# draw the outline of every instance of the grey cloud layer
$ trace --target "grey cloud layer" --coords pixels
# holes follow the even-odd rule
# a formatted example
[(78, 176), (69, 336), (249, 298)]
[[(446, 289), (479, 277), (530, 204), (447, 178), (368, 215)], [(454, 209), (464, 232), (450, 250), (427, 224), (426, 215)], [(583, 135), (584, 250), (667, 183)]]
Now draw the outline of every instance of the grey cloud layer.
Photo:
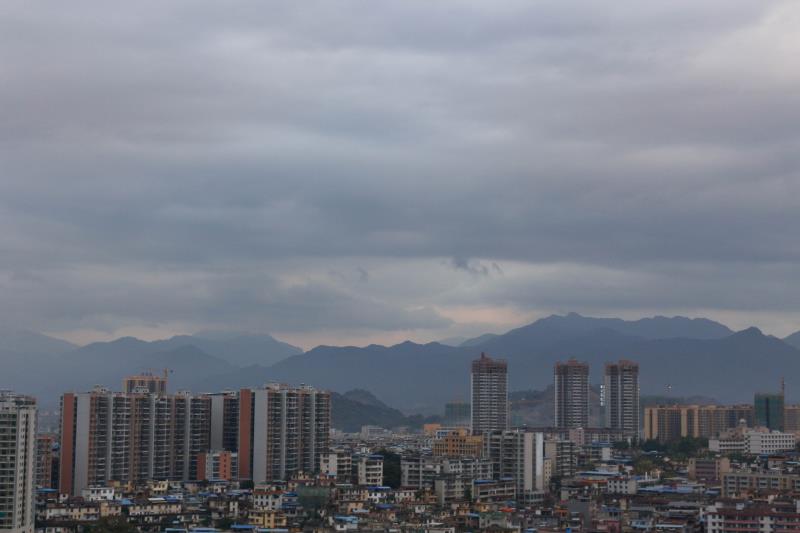
[[(0, 320), (43, 329), (114, 328), (129, 323), (217, 323), (277, 330), (446, 328), (451, 323), (434, 309), (451, 305), (518, 305), (522, 308), (674, 308), (791, 310), (800, 304), (795, 267), (800, 255), (795, 233), (800, 224), (800, 76), (793, 67), (800, 45), (795, 29), (800, 10), (794, 2), (711, 1), (656, 4), (637, 2), (480, 2), (280, 3), (144, 2), (122, 8), (99, 2), (80, 3), (62, 10), (9, 1), (0, 17), (0, 164), (0, 290), (6, 302)], [(326, 276), (334, 262), (351, 277)], [(536, 284), (542, 268), (550, 268), (545, 287)], [(405, 265), (403, 276), (385, 274), (394, 265)], [(504, 261), (524, 265), (505, 275)], [(576, 285), (573, 268), (589, 277)], [(611, 272), (613, 284), (593, 284)]]

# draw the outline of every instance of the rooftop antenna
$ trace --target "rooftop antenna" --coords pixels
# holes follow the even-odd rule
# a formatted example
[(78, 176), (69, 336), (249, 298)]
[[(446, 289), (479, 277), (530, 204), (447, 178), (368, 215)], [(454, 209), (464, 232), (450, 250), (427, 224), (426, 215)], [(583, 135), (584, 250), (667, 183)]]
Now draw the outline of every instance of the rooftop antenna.
[(783, 375), (781, 378), (781, 395), (784, 399), (785, 397), (785, 379)]

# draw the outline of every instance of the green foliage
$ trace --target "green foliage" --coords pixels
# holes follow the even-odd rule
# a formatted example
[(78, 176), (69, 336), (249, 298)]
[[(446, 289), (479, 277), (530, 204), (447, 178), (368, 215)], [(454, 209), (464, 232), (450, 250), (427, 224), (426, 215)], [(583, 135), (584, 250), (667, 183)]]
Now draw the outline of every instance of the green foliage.
[(647, 440), (642, 443), (641, 449), (645, 451), (657, 451), (669, 456), (688, 458), (705, 454), (708, 444), (708, 439), (700, 438), (684, 437), (677, 441), (664, 443), (654, 440)]
[(228, 530), (234, 523), (234, 522), (231, 518), (225, 517), (216, 521), (215, 528), (222, 530)]
[(384, 475), (384, 484), (392, 488), (399, 488), (401, 484), (401, 456), (398, 454), (390, 452), (384, 448), (377, 452), (384, 457), (383, 469)]
[(302, 508), (315, 513), (326, 506), (330, 499), (330, 489), (326, 487), (307, 487), (303, 486), (297, 488), (298, 500)]
[(129, 523), (125, 517), (120, 516), (116, 517), (104, 517), (99, 519), (96, 523), (89, 527), (88, 531), (92, 533), (137, 533), (138, 529), (134, 525)]
[(656, 467), (655, 462), (649, 458), (645, 456), (640, 456), (634, 461), (633, 465), (634, 473), (638, 475), (642, 475), (651, 471)]

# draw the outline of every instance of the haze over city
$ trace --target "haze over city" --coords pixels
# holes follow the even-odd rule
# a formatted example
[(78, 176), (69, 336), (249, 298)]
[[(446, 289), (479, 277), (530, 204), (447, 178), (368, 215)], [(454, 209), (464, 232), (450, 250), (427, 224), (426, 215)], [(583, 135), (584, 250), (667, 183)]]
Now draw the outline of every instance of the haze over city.
[(800, 328), (797, 231), (800, 221), (798, 68), (800, 7), (796, 2), (707, 1), (701, 2), (429, 2), (273, 4), (189, 2), (83, 3), (64, 8), (7, 1), (0, 22), (1, 175), (0, 180), (0, 323), (5, 328), (39, 331), (80, 344), (132, 335), (149, 340), (205, 330), (233, 330), (272, 334), (307, 350), (319, 344), (387, 344), (501, 333), (555, 312), (631, 318), (661, 314), (713, 318), (736, 330), (755, 325), (781, 338)]

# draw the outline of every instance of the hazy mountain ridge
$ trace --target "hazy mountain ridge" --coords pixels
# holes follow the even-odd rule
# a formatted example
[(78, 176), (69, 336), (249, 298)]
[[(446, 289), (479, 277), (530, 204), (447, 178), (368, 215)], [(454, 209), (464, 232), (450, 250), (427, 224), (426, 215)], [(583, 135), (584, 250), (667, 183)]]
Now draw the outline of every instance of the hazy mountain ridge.
[[(449, 347), (436, 343), (421, 345), (407, 342), (393, 347), (339, 348), (321, 347), (277, 363), (264, 372), (276, 380), (292, 382), (303, 381), (339, 391), (357, 387), (378, 391), (382, 400), (406, 411), (438, 412), (443, 403), (454, 397), (468, 397), (469, 362), (483, 351), (509, 361), (510, 390), (546, 388), (552, 380), (552, 366), (556, 361), (574, 357), (588, 362), (592, 369), (592, 383), (600, 382), (605, 362), (626, 358), (640, 363), (643, 394), (667, 394), (671, 396), (688, 396), (700, 394), (717, 398), (721, 401), (750, 401), (754, 391), (777, 389), (781, 375), (791, 376), (800, 373), (800, 351), (776, 338), (764, 335), (755, 328), (721, 337), (709, 338), (730, 330), (711, 321), (680, 318), (630, 322), (607, 319), (593, 319), (572, 314), (550, 317), (490, 339), (474, 347)], [(653, 326), (666, 323), (664, 338), (646, 338), (657, 336)], [(642, 337), (623, 333), (617, 330), (642, 331)], [(409, 394), (408, 383), (414, 383), (414, 394)], [(789, 385), (788, 394), (791, 401), (795, 394)], [(703, 338), (690, 338), (696, 333)]]
[(78, 346), (67, 341), (39, 333), (26, 330), (8, 329), (0, 328), (0, 354), (5, 353), (33, 354), (48, 355), (59, 355), (78, 348)]
[(784, 338), (783, 341), (788, 344), (796, 348), (800, 349), (800, 331), (798, 331)]
[[(169, 339), (148, 342), (132, 337), (124, 337), (106, 342), (97, 342), (79, 347), (33, 333), (37, 345), (57, 347), (67, 345), (71, 350), (57, 353), (16, 352), (1, 349), (10, 343), (6, 338), (17, 339), (21, 337), (0, 338), (0, 360), (5, 370), (0, 376), (0, 388), (11, 388), (37, 396), (44, 405), (53, 405), (61, 393), (68, 390), (87, 390), (96, 384), (105, 385), (115, 390), (120, 387), (122, 378), (127, 375), (148, 371), (160, 373), (166, 368), (170, 374), (170, 390), (186, 389), (209, 391), (217, 390), (216, 377), (231, 374), (252, 361), (262, 361), (261, 369), (288, 355), (299, 353), (300, 349), (279, 341), (267, 335), (237, 334), (227, 338), (210, 339), (192, 336), (176, 336)], [(201, 388), (205, 382), (209, 384), (208, 388)]]
[(418, 427), (424, 422), (431, 420), (436, 420), (435, 418), (425, 419), (419, 416), (407, 416), (400, 411), (384, 404), (368, 391), (361, 389), (357, 389), (340, 394), (332, 391), (332, 427), (348, 432), (358, 432), (363, 425), (374, 425), (390, 429), (403, 426)]
[[(571, 314), (548, 317), (501, 335), (483, 336), (479, 345), (454, 347), (438, 343), (418, 344), (408, 341), (392, 346), (341, 347), (319, 346), (305, 353), (294, 354), (272, 364), (269, 356), (260, 357), (257, 347), (235, 359), (237, 345), (229, 339), (180, 336), (162, 341), (148, 342), (129, 337), (103, 343), (94, 343), (63, 354), (22, 354), (0, 350), (0, 362), (6, 370), (0, 377), (0, 387), (10, 387), (39, 396), (44, 403), (53, 403), (64, 390), (85, 390), (98, 383), (116, 389), (124, 375), (149, 370), (171, 369), (169, 389), (185, 388), (198, 392), (262, 385), (267, 382), (306, 383), (331, 390), (354, 392), (347, 400), (378, 409), (394, 406), (405, 412), (440, 413), (446, 400), (469, 397), (469, 362), (483, 352), (509, 360), (509, 390), (544, 389), (552, 383), (552, 364), (573, 356), (591, 364), (593, 384), (600, 381), (604, 362), (625, 358), (640, 362), (642, 395), (692, 396), (700, 394), (726, 402), (750, 401), (756, 390), (777, 390), (782, 376), (787, 378), (787, 394), (791, 402), (799, 399), (791, 376), (800, 375), (800, 350), (775, 337), (765, 336), (756, 327), (719, 337), (726, 327), (706, 319), (667, 318), (661, 317), (631, 321), (592, 318)], [(261, 344), (266, 348), (278, 344), (283, 351), (295, 348), (270, 338)], [(260, 336), (251, 336), (240, 342), (246, 347)], [(239, 365), (254, 359), (262, 364)], [(369, 405), (370, 397), (381, 403)], [(364, 389), (362, 398), (354, 389)]]

